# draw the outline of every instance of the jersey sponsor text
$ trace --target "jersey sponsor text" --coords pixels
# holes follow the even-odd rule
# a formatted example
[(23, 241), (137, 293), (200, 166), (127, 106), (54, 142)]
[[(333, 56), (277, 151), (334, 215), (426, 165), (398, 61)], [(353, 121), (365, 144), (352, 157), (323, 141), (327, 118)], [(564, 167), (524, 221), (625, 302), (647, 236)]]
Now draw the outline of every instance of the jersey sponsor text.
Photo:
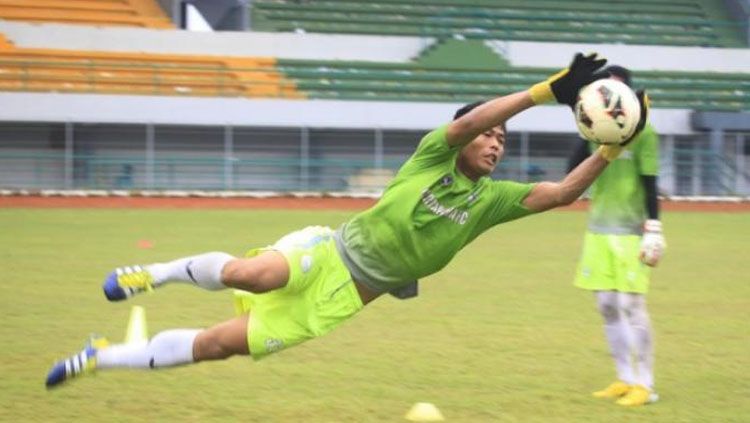
[(464, 225), (467, 221), (469, 217), (469, 212), (455, 207), (446, 207), (439, 202), (432, 192), (426, 189), (422, 193), (422, 202), (431, 212), (439, 216), (446, 217), (452, 221), (460, 225)]

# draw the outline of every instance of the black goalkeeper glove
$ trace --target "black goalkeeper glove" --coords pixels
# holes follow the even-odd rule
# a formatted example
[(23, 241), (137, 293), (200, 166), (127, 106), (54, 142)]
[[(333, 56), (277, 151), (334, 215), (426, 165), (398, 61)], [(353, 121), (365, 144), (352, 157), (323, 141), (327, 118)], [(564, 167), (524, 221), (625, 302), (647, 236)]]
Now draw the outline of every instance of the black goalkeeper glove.
[(529, 90), (529, 92), (535, 104), (540, 104), (554, 100), (561, 104), (565, 104), (573, 108), (577, 99), (579, 90), (583, 87), (598, 79), (604, 78), (608, 76), (604, 74), (595, 72), (606, 64), (606, 59), (598, 58), (596, 53), (591, 53), (585, 56), (581, 53), (577, 53), (574, 58), (569, 67), (551, 76), (546, 80), (532, 86)]

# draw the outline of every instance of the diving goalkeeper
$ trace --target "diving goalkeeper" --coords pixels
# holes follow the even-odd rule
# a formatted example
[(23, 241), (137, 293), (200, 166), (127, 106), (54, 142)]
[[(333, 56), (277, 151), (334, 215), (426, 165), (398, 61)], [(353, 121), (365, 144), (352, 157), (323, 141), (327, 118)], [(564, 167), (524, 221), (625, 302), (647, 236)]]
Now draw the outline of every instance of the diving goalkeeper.
[(575, 201), (620, 152), (620, 147), (601, 147), (559, 182), (528, 184), (492, 180), (488, 177), (504, 155), (505, 121), (532, 106), (553, 101), (572, 106), (580, 88), (593, 81), (605, 60), (577, 54), (569, 67), (526, 90), (484, 102), (470, 104), (457, 111), (452, 121), (428, 133), (373, 207), (360, 213), (335, 230), (324, 227), (309, 227), (287, 235), (270, 247), (253, 250), (242, 259), (223, 252), (211, 252), (164, 263), (118, 268), (106, 278), (103, 289), (108, 300), (119, 301), (146, 291), (159, 290), (169, 283), (185, 283), (212, 291), (233, 288), (239, 316), (206, 329), (176, 329), (159, 332), (145, 345), (128, 344), (110, 345), (103, 338), (93, 339), (77, 354), (52, 366), (45, 383), (50, 388), (79, 375), (114, 368), (158, 369), (245, 354), (257, 359), (328, 333), (384, 293), (397, 291), (445, 267), (458, 251), (493, 226)]

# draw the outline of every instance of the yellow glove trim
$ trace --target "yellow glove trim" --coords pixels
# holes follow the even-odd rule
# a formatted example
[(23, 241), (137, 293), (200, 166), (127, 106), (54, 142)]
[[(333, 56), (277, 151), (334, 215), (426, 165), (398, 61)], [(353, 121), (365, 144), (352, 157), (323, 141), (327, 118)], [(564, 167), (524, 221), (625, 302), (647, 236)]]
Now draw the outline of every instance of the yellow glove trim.
[(534, 104), (537, 105), (545, 103), (550, 102), (554, 99), (554, 96), (550, 84), (545, 81), (536, 84), (531, 87), (528, 91)]
[(555, 98), (551, 88), (551, 83), (558, 79), (568, 72), (567, 68), (554, 74), (544, 81), (534, 84), (528, 91), (535, 105), (537, 105), (553, 101)]
[(597, 150), (602, 157), (609, 162), (611, 162), (618, 158), (618, 157), (624, 148), (618, 145), (602, 145)]

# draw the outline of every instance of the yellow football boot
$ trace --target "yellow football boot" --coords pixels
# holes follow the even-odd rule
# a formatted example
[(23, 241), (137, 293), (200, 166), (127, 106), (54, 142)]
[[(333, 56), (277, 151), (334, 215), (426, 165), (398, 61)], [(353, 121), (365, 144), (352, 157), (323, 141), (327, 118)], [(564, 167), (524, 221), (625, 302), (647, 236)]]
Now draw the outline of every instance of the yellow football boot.
[(656, 402), (659, 398), (657, 394), (643, 385), (634, 385), (627, 394), (616, 401), (616, 404), (624, 406), (640, 406)]
[(130, 266), (116, 269), (108, 275), (103, 285), (103, 290), (105, 295), (109, 301), (119, 301), (127, 299), (138, 293), (149, 291), (153, 291), (153, 277), (147, 270), (140, 266)]
[(602, 390), (597, 391), (592, 393), (593, 396), (597, 398), (614, 399), (622, 397), (628, 394), (631, 389), (631, 385), (619, 380), (614, 382)]

